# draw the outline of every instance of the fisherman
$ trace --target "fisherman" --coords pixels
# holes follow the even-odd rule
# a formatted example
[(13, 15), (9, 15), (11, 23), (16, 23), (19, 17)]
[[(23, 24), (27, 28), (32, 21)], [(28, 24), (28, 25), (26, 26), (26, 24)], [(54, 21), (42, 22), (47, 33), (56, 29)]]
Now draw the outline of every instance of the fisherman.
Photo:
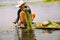
[(31, 11), (30, 7), (26, 5), (26, 2), (25, 2), (21, 0), (21, 1), (18, 2), (18, 5), (15, 6), (20, 8), (19, 9), (17, 13), (17, 17), (15, 21), (13, 22), (14, 24), (18, 23), (19, 19), (21, 24), (22, 23), (24, 26), (26, 23), (25, 18), (26, 14), (25, 16), (25, 11), (27, 10), (31, 16), (32, 22), (35, 17), (35, 14), (31, 12)]

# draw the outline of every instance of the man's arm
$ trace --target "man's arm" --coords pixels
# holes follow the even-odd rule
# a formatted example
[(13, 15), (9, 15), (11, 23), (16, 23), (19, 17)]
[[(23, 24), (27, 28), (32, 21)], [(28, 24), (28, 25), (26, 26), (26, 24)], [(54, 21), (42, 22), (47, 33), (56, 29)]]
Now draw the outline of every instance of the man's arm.
[(19, 17), (21, 9), (19, 9), (17, 13), (17, 18), (16, 22), (18, 23), (20, 16)]
[(31, 10), (29, 6), (25, 6), (25, 7), (30, 14), (31, 12)]
[(21, 10), (19, 9), (17, 13), (17, 17), (15, 21), (13, 22), (14, 24), (18, 23), (20, 16), (19, 17), (20, 13)]

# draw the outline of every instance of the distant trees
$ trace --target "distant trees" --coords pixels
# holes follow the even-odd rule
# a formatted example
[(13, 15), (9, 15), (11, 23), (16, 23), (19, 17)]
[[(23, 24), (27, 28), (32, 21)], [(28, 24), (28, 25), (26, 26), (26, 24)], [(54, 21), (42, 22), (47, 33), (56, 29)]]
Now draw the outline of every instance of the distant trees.
[(44, 0), (45, 2), (49, 2), (60, 1), (60, 0)]

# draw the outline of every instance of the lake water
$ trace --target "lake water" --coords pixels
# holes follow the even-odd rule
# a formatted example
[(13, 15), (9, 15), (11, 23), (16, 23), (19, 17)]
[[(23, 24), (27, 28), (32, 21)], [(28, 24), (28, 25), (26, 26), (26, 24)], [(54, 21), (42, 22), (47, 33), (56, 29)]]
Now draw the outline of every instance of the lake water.
[[(42, 4), (31, 4), (31, 5), (29, 5), (33, 13), (34, 12), (36, 14), (36, 17), (35, 17), (34, 22), (38, 22), (38, 21), (46, 21), (48, 19), (53, 21), (60, 21), (60, 4), (43, 4), (43, 3)], [(6, 27), (12, 27), (13, 24), (12, 23), (15, 19), (17, 15), (17, 10), (20, 8), (17, 8), (17, 7), (11, 6), (11, 7), (0, 8), (0, 27), (2, 27), (0, 30), (3, 28), (4, 30)], [(4, 28), (3, 28), (4, 27)]]
[[(44, 4), (42, 3), (42, 4), (32, 4), (32, 5), (29, 5), (32, 11), (32, 12), (35, 12), (36, 15), (36, 17), (35, 17), (34, 22), (38, 22), (38, 21), (46, 21), (48, 19), (52, 20), (52, 21), (60, 21), (60, 4)], [(15, 39), (13, 39), (14, 36), (13, 34), (14, 34), (14, 32), (12, 33), (5, 34), (5, 33), (2, 34), (1, 32), (2, 30), (6, 30), (7, 29), (9, 30), (9, 29), (12, 29), (16, 27), (14, 27), (12, 22), (14, 21), (17, 15), (17, 11), (19, 8), (16, 8), (17, 7), (11, 6), (11, 7), (0, 8), (0, 40), (15, 40)], [(60, 36), (59, 35), (60, 35), (60, 31), (56, 31), (54, 34), (52, 34), (52, 37), (50, 36), (50, 38), (54, 37), (53, 39), (50, 40), (60, 40), (60, 38), (59, 38)], [(45, 37), (46, 38), (49, 36), (45, 37), (46, 35), (45, 36), (42, 34), (41, 36), (39, 36), (41, 39), (40, 40), (42, 40), (42, 39), (44, 40), (43, 38)], [(57, 35), (54, 37), (54, 35)], [(43, 37), (41, 38), (41, 36)], [(49, 38), (47, 40), (49, 40)], [(55, 37), (56, 39), (54, 39)], [(38, 38), (37, 40), (39, 40)], [(55, 33), (57, 33), (55, 34)], [(8, 35), (10, 35), (8, 36)], [(9, 37), (7, 38), (7, 37)], [(3, 38), (5, 38), (3, 39)], [(38, 32), (37, 32), (38, 33)], [(39, 35), (39, 34), (38, 35)], [(46, 39), (45, 40), (46, 40)]]

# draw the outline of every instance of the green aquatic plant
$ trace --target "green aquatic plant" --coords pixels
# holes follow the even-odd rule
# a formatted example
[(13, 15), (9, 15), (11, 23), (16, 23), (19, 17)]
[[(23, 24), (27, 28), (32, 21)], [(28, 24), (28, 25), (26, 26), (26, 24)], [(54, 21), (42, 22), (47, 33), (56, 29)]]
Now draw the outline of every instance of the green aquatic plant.
[(56, 28), (60, 28), (60, 25), (55, 22), (51, 21), (50, 22), (52, 23), (47, 26), (49, 27)]
[(25, 13), (26, 12), (25, 16), (26, 14), (25, 18), (26, 22), (27, 26), (26, 24), (26, 28), (28, 35), (28, 40), (32, 40), (32, 36), (33, 32), (32, 22), (31, 17), (28, 11), (26, 9)]

